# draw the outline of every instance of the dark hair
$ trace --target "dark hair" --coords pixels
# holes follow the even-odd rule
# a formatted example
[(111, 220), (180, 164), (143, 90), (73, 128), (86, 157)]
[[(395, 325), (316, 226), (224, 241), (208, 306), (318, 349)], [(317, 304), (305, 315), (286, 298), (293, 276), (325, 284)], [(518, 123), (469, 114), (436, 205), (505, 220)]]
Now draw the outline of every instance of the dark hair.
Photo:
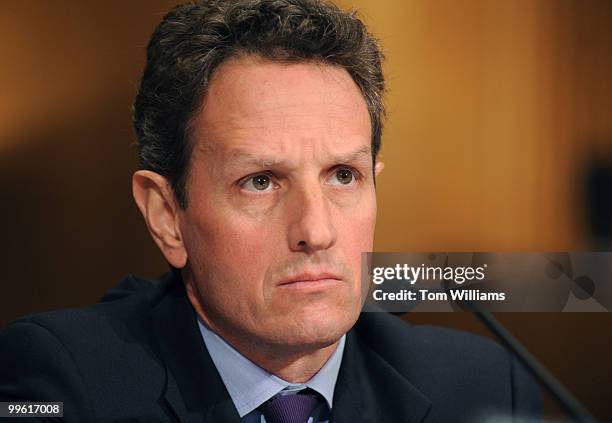
[(381, 67), (382, 55), (377, 41), (353, 12), (342, 11), (333, 4), (317, 0), (209, 0), (178, 6), (168, 13), (154, 31), (147, 48), (147, 62), (134, 104), (134, 123), (140, 168), (154, 171), (168, 178), (181, 207), (187, 208), (186, 184), (192, 147), (189, 137), (189, 125), (192, 115), (200, 106), (214, 70), (226, 59), (244, 54), (252, 54), (275, 61), (315, 61), (345, 68), (361, 91), (368, 107), (372, 129), (372, 154), (373, 164), (380, 148), (382, 127), (384, 80)]

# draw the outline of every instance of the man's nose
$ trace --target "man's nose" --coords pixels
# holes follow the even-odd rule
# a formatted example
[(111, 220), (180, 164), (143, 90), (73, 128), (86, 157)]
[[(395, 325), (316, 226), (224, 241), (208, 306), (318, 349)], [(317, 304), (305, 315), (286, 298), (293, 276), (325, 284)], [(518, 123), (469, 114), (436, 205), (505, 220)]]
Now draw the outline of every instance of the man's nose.
[(295, 191), (289, 200), (290, 216), (289, 235), (289, 246), (292, 251), (299, 251), (310, 253), (331, 248), (336, 243), (337, 233), (331, 213), (329, 201), (326, 197), (321, 186), (316, 187), (302, 188)]

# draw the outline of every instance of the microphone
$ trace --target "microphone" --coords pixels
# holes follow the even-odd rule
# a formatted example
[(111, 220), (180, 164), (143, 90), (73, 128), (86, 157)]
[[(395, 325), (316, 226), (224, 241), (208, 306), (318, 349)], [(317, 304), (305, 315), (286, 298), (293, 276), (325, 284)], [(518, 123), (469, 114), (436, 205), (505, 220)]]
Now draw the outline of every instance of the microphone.
[(506, 347), (525, 367), (534, 378), (541, 383), (548, 392), (553, 396), (566, 412), (570, 415), (577, 421), (583, 423), (594, 423), (597, 421), (582, 404), (518, 341), (488, 310), (484, 309), (474, 301), (464, 299), (461, 303), (467, 305), (483, 325), (498, 338), (502, 345)]

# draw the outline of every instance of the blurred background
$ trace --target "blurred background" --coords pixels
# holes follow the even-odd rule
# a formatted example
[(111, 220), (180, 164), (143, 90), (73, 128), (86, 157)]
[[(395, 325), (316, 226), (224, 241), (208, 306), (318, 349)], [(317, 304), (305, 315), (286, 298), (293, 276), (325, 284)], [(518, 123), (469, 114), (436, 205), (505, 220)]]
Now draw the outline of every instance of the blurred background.
[[(612, 250), (612, 2), (605, 0), (445, 0), (427, 1), (339, 0), (343, 8), (356, 8), (383, 44), (387, 56), (388, 112), (382, 154), (386, 167), (378, 183), (379, 217), (376, 238), (376, 251), (549, 251)], [(93, 302), (128, 273), (154, 277), (168, 270), (131, 199), (130, 177), (136, 166), (130, 107), (144, 62), (146, 41), (156, 24), (175, 2), (165, 0), (26, 2), (5, 2), (0, 13), (1, 62), (0, 71), (0, 213), (5, 235), (0, 247), (2, 264), (0, 326), (23, 314), (63, 307), (79, 307)], [(612, 422), (612, 316), (608, 314), (516, 314), (498, 314), (499, 319), (600, 419)], [(406, 318), (415, 323), (445, 325), (488, 335), (470, 313), (416, 314)], [(545, 410), (550, 417), (563, 415), (548, 398)]]

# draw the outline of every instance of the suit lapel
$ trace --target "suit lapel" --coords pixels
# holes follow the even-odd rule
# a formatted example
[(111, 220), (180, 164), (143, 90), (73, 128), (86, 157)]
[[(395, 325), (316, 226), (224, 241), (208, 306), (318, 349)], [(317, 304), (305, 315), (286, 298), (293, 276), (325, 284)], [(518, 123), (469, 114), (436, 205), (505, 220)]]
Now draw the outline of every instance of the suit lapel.
[(166, 403), (180, 422), (222, 422), (240, 423), (240, 418), (217, 370), (206, 348), (197, 325), (196, 316), (188, 300), (180, 277), (174, 275), (168, 277), (164, 284), (168, 290), (157, 305), (152, 310), (152, 318), (157, 337), (161, 355), (165, 363), (167, 376), (165, 392), (162, 401)]
[(360, 340), (354, 328), (347, 334), (345, 350), (335, 390), (332, 410), (331, 423), (370, 422), (390, 422), (417, 423), (423, 421), (431, 406), (429, 400), (380, 356)]

